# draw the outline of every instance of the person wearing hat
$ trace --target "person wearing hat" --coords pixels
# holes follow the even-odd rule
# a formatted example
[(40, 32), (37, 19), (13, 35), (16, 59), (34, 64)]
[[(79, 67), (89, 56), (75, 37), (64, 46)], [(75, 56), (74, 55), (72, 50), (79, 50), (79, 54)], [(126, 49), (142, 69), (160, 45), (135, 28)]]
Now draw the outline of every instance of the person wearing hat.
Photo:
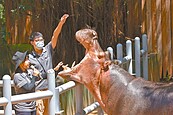
[[(34, 68), (35, 69), (30, 69), (30, 62), (28, 58), (28, 53), (27, 51), (23, 53), (18, 51), (13, 55), (12, 60), (14, 61), (15, 65), (15, 69), (14, 80), (13, 78), (14, 83), (15, 93), (18, 94), (23, 94), (35, 92), (35, 84), (36, 78), (39, 78), (39, 72), (38, 70)], [(15, 110), (15, 114), (18, 115), (36, 115), (36, 102), (34, 101), (31, 101), (27, 102), (23, 102), (15, 104), (13, 106)]]
[[(52, 61), (53, 50), (54, 50), (57, 44), (58, 38), (59, 35), (63, 26), (66, 21), (66, 20), (69, 16), (68, 14), (64, 14), (61, 18), (61, 19), (59, 23), (55, 29), (53, 33), (53, 35), (50, 42), (46, 45), (44, 43), (44, 39), (42, 33), (38, 32), (34, 32), (30, 35), (29, 40), (30, 38), (30, 44), (32, 45), (33, 49), (32, 53), (29, 55), (29, 59), (32, 65), (34, 65), (34, 67), (38, 69), (40, 73), (43, 78), (42, 80), (37, 81), (36, 91), (38, 91), (47, 90), (48, 86), (47, 81), (47, 72), (48, 70), (53, 68)], [(48, 101), (47, 99), (45, 100), (40, 100), (36, 102), (37, 104), (37, 109), (38, 115), (48, 115)], [(40, 103), (44, 103), (44, 107), (43, 104)]]

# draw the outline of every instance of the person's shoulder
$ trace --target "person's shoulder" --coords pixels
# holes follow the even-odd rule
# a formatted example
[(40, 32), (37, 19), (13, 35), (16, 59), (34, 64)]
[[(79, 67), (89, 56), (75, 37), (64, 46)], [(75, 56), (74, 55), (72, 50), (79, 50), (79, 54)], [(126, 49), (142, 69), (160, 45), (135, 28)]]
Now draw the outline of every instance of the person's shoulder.
[(48, 43), (47, 44), (45, 47), (50, 47), (51, 46), (52, 48), (52, 44), (51, 41)]
[(20, 73), (15, 73), (14, 76), (15, 77), (12, 79), (16, 80), (20, 78), (18, 77), (21, 77)]
[(29, 58), (33, 58), (34, 57), (33, 54), (29, 54), (29, 56), (28, 54)]
[(51, 51), (53, 49), (52, 46), (51, 40), (45, 47), (46, 50), (50, 50)]
[(20, 77), (21, 78), (25, 78), (26, 74), (27, 73), (15, 73), (14, 76), (15, 79), (16, 77), (19, 78)]
[(14, 77), (19, 76), (20, 76), (20, 73), (16, 73), (15, 72)]
[(35, 60), (36, 56), (32, 55), (34, 54), (32, 53), (28, 55), (30, 61)]

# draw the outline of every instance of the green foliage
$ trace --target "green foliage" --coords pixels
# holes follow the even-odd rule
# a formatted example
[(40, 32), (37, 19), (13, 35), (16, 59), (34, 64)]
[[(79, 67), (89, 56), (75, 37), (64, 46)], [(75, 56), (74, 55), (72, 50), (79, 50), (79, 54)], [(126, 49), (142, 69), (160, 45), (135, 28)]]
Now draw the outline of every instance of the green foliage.
[(13, 18), (17, 18), (24, 15), (27, 15), (27, 11), (30, 10), (32, 10), (34, 5), (33, 2), (34, 4), (34, 0), (21, 0), (20, 2), (16, 2), (16, 6), (13, 7), (13, 9), (11, 9), (11, 11)]
[(19, 4), (18, 2), (15, 8), (14, 6), (14, 9), (11, 10), (11, 12), (15, 18), (15, 15), (17, 17), (21, 15), (22, 14), (27, 14), (27, 11), (30, 10), (31, 11), (34, 7), (34, 3), (33, 5), (34, 1), (35, 0), (21, 0)]
[(4, 2), (1, 0), (0, 3), (0, 22), (2, 26), (5, 22), (5, 15)]
[[(4, 34), (5, 36), (5, 14), (4, 1), (2, 0), (0, 0), (0, 40), (2, 37), (4, 43), (5, 38)], [(1, 43), (1, 42), (0, 41), (0, 43)]]
[(1, 3), (0, 6), (0, 19), (1, 21), (0, 22), (3, 23), (5, 22), (4, 9), (3, 5)]
[(30, 51), (32, 50), (32, 46), (29, 44), (14, 44), (10, 45), (10, 47), (13, 53), (14, 52), (19, 51), (23, 52), (27, 50)]
[(27, 51), (25, 50), (31, 51), (32, 48), (30, 44), (17, 44), (9, 45), (5, 43), (1, 44), (0, 47), (1, 51), (0, 56), (0, 78), (2, 78), (2, 76), (6, 74), (11, 75), (14, 73), (14, 63), (12, 62), (12, 58), (13, 54), (17, 51), (21, 51), (22, 52)]

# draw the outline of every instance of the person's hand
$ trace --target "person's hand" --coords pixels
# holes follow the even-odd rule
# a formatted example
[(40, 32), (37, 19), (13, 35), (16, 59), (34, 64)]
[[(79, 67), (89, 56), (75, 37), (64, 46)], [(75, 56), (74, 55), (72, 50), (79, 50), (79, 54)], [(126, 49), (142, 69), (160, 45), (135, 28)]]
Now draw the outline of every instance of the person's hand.
[(39, 69), (38, 71), (33, 65), (31, 65), (31, 69), (33, 69), (33, 76), (35, 76), (39, 77), (40, 71), (39, 73)]
[(59, 69), (63, 64), (62, 60), (61, 62), (57, 63), (59, 64), (53, 69), (56, 71), (60, 70)]
[(64, 23), (65, 23), (66, 19), (70, 16), (68, 14), (64, 14), (61, 18), (61, 22)]

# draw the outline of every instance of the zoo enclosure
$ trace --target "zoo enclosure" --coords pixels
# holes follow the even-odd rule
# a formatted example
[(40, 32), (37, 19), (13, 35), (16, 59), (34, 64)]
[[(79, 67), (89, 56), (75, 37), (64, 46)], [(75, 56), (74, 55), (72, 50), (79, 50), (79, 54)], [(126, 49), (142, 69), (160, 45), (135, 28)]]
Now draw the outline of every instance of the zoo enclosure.
[[(123, 57), (123, 49), (122, 44), (118, 43), (116, 47), (117, 49), (117, 59), (119, 62), (120, 66), (125, 64), (127, 66), (123, 69), (126, 69), (131, 75), (135, 75), (137, 77), (142, 77), (147, 80), (149, 80), (148, 75), (148, 51), (147, 36), (148, 35), (144, 34), (142, 36), (142, 47), (141, 49), (140, 41), (141, 41), (139, 37), (135, 37), (135, 53), (134, 51), (135, 55), (135, 68), (134, 66), (135, 70), (135, 73), (133, 73), (132, 56), (132, 42), (129, 40), (126, 41), (126, 56)], [(110, 55), (111, 60), (114, 60), (113, 55), (114, 57), (114, 52), (112, 47), (108, 47), (107, 50), (108, 51), (110, 52), (111, 56)], [(142, 67), (141, 65), (142, 62)], [(140, 74), (143, 73), (142, 75)], [(124, 67), (123, 65), (122, 67)]]
[[(27, 94), (15, 95), (12, 96), (11, 91), (11, 87), (12, 82), (10, 76), (8, 75), (3, 76), (3, 82), (0, 83), (3, 84), (3, 97), (0, 98), (0, 106), (4, 106), (4, 115), (11, 115), (15, 113), (12, 113), (12, 104), (15, 104), (20, 102), (24, 102), (48, 98), (49, 100), (49, 115), (61, 114), (63, 112), (60, 107), (60, 100), (59, 95), (75, 87), (76, 108), (76, 112), (75, 115), (84, 115), (88, 114), (94, 110), (97, 109), (98, 111), (98, 115), (103, 115), (103, 112), (98, 102), (95, 102), (88, 106), (83, 109), (83, 102), (82, 98), (83, 94), (83, 89), (82, 85), (77, 83), (73, 81), (70, 81), (58, 87), (55, 87), (55, 77), (55, 73), (53, 69), (51, 69), (47, 72), (48, 76), (48, 90), (46, 91), (30, 93)], [(142, 36), (142, 50), (140, 47), (140, 38), (138, 37), (135, 38), (135, 74), (137, 77), (141, 76), (141, 66), (140, 68), (141, 62), (141, 57), (142, 55), (143, 69), (143, 76), (147, 81), (148, 79), (148, 62), (147, 43), (147, 35), (145, 34), (143, 35)], [(132, 43), (129, 39), (126, 42), (126, 55), (124, 58), (123, 55), (122, 45), (120, 44), (117, 45), (117, 59), (119, 62), (119, 64), (124, 64), (124, 62), (127, 66), (127, 71), (131, 74), (133, 74), (132, 67)], [(109, 47), (106, 49), (110, 52), (111, 56), (110, 55), (111, 60), (115, 60), (113, 58), (113, 48)]]
[[(116, 42), (123, 42), (127, 39), (132, 39), (136, 36), (140, 36), (145, 32), (148, 36), (148, 51), (150, 55), (149, 62), (149, 72), (151, 77), (153, 81), (159, 81), (161, 77), (168, 75), (170, 78), (173, 74), (173, 7), (173, 0), (98, 0), (97, 2), (92, 0), (75, 0), (67, 1), (65, 0), (61, 1), (53, 0), (50, 2), (49, 0), (41, 1), (34, 1), (34, 5), (32, 1), (26, 1), (16, 0), (12, 2), (9, 0), (3, 0), (4, 2), (5, 14), (7, 27), (5, 29), (7, 34), (6, 35), (8, 44), (28, 43), (28, 35), (33, 31), (38, 30), (44, 33), (46, 38), (50, 38), (52, 34), (55, 24), (57, 24), (57, 19), (65, 12), (73, 15), (66, 25), (69, 25), (62, 29), (63, 40), (59, 40), (62, 45), (56, 49), (59, 49), (58, 53), (63, 51), (63, 57), (61, 57), (61, 54), (56, 56), (60, 59), (64, 59), (63, 62), (70, 63), (72, 62), (66, 57), (70, 57), (76, 60), (76, 54), (82, 54), (81, 50), (71, 53), (74, 46), (77, 50), (78, 47), (73, 39), (68, 39), (73, 37), (74, 34), (78, 28), (83, 28), (84, 24), (88, 24), (96, 28), (96, 29), (101, 39), (102, 37), (101, 45), (105, 47), (108, 43), (112, 43), (113, 46)], [(3, 66), (9, 61), (3, 61), (6, 59), (2, 58)], [(64, 47), (64, 43), (67, 44), (68, 48)], [(80, 55), (77, 55), (77, 59)]]

